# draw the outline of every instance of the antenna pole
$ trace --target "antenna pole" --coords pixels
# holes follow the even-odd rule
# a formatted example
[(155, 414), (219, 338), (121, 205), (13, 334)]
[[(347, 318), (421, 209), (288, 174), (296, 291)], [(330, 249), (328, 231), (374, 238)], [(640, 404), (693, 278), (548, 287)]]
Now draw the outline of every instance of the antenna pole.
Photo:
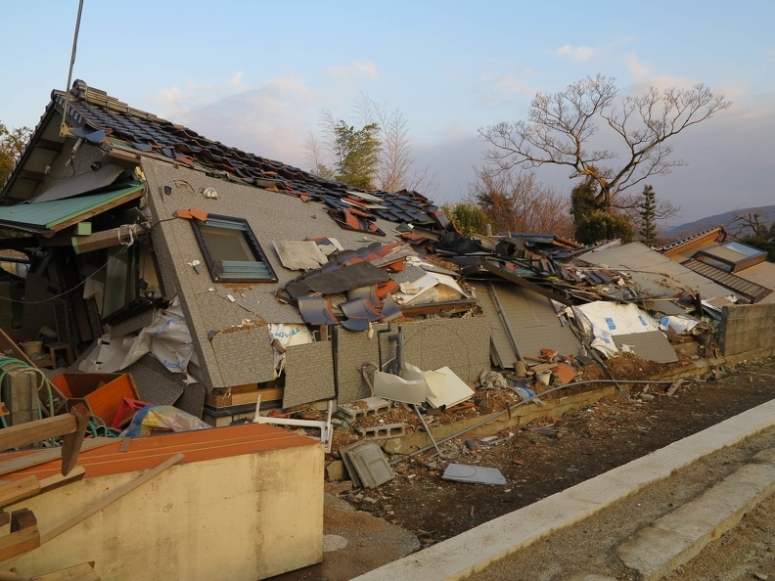
[(65, 131), (65, 126), (66, 122), (72, 76), (76, 55), (77, 43), (83, 5), (83, 0), (79, 0), (79, 4), (75, 29), (74, 34), (69, 70), (65, 93), (65, 101), (61, 125), (60, 128), (60, 137), (65, 137), (69, 135), (69, 131)]

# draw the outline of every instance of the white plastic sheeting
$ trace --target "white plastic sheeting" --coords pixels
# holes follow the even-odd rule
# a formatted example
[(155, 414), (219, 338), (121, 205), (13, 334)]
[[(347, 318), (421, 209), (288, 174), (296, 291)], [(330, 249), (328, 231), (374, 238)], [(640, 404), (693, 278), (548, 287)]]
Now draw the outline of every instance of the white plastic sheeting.
[(633, 304), (618, 304), (602, 301), (597, 301), (582, 305), (572, 307), (575, 316), (585, 332), (593, 336), (592, 347), (609, 357), (620, 352), (613, 340), (613, 336), (656, 331), (660, 330), (657, 321), (650, 315)]
[(186, 374), (186, 383), (191, 384), (197, 381), (188, 374), (188, 364), (196, 357), (191, 335), (177, 296), (167, 309), (156, 311), (151, 324), (143, 328), (137, 336), (112, 339), (107, 335), (99, 340), (100, 347), (95, 356), (84, 360), (79, 367), (80, 371), (111, 373), (124, 369), (138, 360), (147, 353), (151, 353), (169, 372)]

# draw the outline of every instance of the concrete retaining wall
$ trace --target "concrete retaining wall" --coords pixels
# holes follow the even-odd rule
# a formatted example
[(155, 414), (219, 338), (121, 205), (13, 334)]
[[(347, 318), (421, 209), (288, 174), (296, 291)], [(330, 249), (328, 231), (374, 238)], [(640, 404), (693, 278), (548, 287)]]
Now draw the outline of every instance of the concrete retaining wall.
[(764, 349), (775, 350), (775, 304), (758, 304), (756, 305), (741, 305), (722, 308), (722, 319), (719, 329), (719, 343), (724, 357)]

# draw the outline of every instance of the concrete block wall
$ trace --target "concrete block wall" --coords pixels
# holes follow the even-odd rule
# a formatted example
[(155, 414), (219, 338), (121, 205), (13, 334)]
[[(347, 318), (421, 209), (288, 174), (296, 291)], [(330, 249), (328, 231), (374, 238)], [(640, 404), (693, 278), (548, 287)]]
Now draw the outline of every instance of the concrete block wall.
[[(448, 367), (466, 383), (475, 380), (483, 370), (490, 369), (490, 325), (486, 316), (464, 318), (437, 318), (401, 324), (405, 343), (405, 361), (426, 370)], [(378, 330), (387, 328), (387, 325), (377, 325), (370, 339), (368, 332), (356, 333), (338, 329), (337, 358), (337, 375), (340, 403), (371, 396), (360, 370), (364, 363), (372, 362), (378, 365), (379, 358), (377, 341), (380, 336), (383, 364), (395, 356), (395, 343), (388, 341), (387, 334), (377, 335)], [(393, 324), (394, 333), (398, 325)]]
[(722, 308), (722, 318), (719, 328), (719, 344), (724, 357), (761, 349), (775, 350), (775, 304), (757, 304), (753, 305), (739, 305)]

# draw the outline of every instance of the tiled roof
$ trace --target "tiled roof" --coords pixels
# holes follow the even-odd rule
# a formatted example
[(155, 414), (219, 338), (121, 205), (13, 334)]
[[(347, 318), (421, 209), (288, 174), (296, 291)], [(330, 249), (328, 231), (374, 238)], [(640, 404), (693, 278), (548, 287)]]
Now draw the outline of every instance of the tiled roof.
[(726, 235), (726, 229), (722, 226), (718, 226), (703, 231), (675, 242), (654, 249), (666, 255), (676, 254), (686, 247), (705, 242), (709, 243), (714, 242), (720, 238), (723, 240)]
[[(189, 129), (148, 113), (135, 109), (103, 92), (89, 87), (82, 81), (75, 81), (68, 104), (68, 122), (80, 126), (73, 133), (87, 140), (132, 148), (143, 154), (163, 156), (174, 162), (226, 173), (238, 181), (325, 204), (334, 218), (345, 228), (381, 234), (372, 221), (374, 216), (394, 222), (410, 222), (444, 229), (450, 224), (443, 212), (424, 196), (418, 193), (404, 190), (394, 193), (377, 191), (367, 193), (338, 182), (319, 177), (292, 166), (239, 150), (208, 139)], [(61, 108), (65, 105), (65, 93), (54, 91), (52, 100)]]

